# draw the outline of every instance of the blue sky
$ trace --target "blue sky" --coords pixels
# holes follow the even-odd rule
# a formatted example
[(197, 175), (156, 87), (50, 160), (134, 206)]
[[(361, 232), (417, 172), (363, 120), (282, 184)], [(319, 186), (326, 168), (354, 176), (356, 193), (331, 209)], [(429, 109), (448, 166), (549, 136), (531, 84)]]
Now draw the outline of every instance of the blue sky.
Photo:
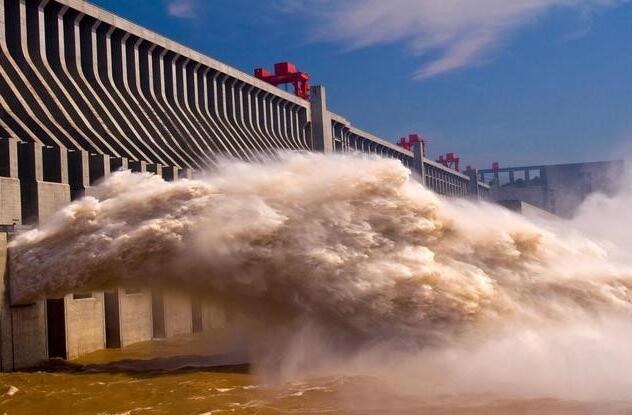
[(264, 2), (253, 0), (94, 0), (94, 3), (246, 72), (260, 66), (272, 67), (274, 62), (288, 60), (312, 75), (312, 83), (327, 86), (329, 107), (347, 118), (359, 127), (391, 140), (411, 132), (421, 132), (429, 141), (429, 154), (434, 157), (449, 151), (458, 153), (466, 163), (482, 168), (497, 160), (503, 165), (538, 164), (620, 158), (632, 145), (632, 0), (269, 0)]

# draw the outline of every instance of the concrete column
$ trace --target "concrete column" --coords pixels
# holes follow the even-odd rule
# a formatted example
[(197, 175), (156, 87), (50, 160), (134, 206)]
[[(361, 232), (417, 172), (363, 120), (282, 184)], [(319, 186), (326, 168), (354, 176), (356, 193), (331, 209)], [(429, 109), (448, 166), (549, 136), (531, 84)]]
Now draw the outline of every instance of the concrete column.
[(332, 135), (331, 118), (326, 106), (326, 92), (324, 86), (313, 86), (310, 91), (311, 117), (312, 150), (331, 154), (334, 150), (334, 144)]
[(97, 181), (110, 174), (110, 156), (105, 154), (91, 154), (89, 160), (89, 168), (90, 184), (93, 185)]
[(8, 283), (8, 261), (7, 249), (8, 237), (6, 232), (0, 232), (0, 372), (4, 372), (13, 370), (13, 359), (12, 336), (12, 332), (10, 310), (7, 300), (8, 296), (6, 290)]
[(49, 182), (68, 184), (69, 183), (68, 170), (68, 149), (54, 146), (46, 146), (42, 147), (43, 173), (43, 180)]
[(120, 346), (124, 347), (137, 342), (146, 341), (151, 340), (153, 335), (152, 312), (152, 302), (151, 291), (147, 289), (119, 289), (118, 292), (120, 336)]
[[(31, 142), (18, 144), (18, 172), (20, 183), (22, 206), (22, 218), (24, 223), (36, 223), (51, 216), (62, 207), (70, 202), (70, 187), (68, 183), (67, 158), (66, 150), (62, 149), (58, 152), (50, 147), (46, 149), (46, 164), (42, 144)], [(59, 180), (58, 182), (44, 181), (47, 179)]]
[(175, 180), (178, 176), (178, 170), (180, 170), (176, 167), (170, 166), (166, 166), (162, 168), (162, 176), (165, 181), (171, 181)]
[(6, 372), (34, 366), (47, 358), (45, 315), (44, 301), (29, 305), (11, 306), (8, 300), (7, 290), (10, 286), (10, 272), (7, 251), (7, 244), (8, 240), (7, 233), (0, 232), (0, 371)]
[(413, 164), (414, 170), (419, 176), (422, 184), (426, 187), (425, 176), (424, 160), (423, 157), (424, 151), (422, 143), (415, 143), (413, 147)]
[(190, 294), (166, 291), (163, 294), (164, 320), (165, 334), (167, 338), (177, 336), (184, 335), (192, 333), (192, 303)]
[(463, 172), (469, 177), (469, 181), (467, 187), (468, 197), (477, 200), (479, 199), (478, 176), (478, 170), (474, 169), (470, 169)]
[(147, 164), (146, 171), (155, 174), (162, 177), (162, 169), (164, 167), (160, 164)]
[(90, 172), (89, 167), (90, 165), (89, 160), (90, 158), (88, 152), (83, 150), (69, 150), (68, 155), (69, 177), (69, 181), (71, 193), (71, 197), (73, 200), (81, 197), (85, 194), (86, 189), (90, 186)]
[(147, 171), (147, 162), (143, 161), (130, 160), (128, 163), (130, 169), (135, 173), (142, 173)]
[(20, 185), (18, 174), (18, 140), (15, 138), (0, 138), (0, 225), (8, 225), (21, 224), (22, 220)]
[(19, 143), (18, 147), (19, 167), (19, 176), (22, 180), (29, 181), (43, 181), (43, 147), (41, 144), (34, 142), (25, 142), (23, 143)]
[(72, 294), (64, 296), (66, 337), (66, 350), (68, 359), (72, 359), (91, 352), (105, 348), (104, 294), (101, 292), (94, 292), (89, 296), (78, 298)]
[(0, 138), (0, 177), (18, 178), (18, 139), (11, 137), (7, 138)]
[(183, 168), (178, 171), (178, 178), (183, 179), (191, 179), (192, 177), (192, 170), (189, 168)]
[(129, 163), (127, 158), (125, 157), (116, 157), (110, 159), (110, 171), (113, 172), (121, 170), (128, 170), (129, 168)]

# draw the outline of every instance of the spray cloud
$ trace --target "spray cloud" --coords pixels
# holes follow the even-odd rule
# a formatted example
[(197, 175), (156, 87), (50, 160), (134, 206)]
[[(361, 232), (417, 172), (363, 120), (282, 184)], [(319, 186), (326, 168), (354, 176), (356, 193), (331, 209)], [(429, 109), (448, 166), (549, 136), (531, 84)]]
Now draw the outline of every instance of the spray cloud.
[[(425, 351), (417, 361), (429, 373), (445, 371), (454, 357), (454, 347), (484, 343), (501, 349), (522, 341), (533, 330), (561, 333), (561, 327), (596, 326), (612, 318), (618, 321), (629, 319), (632, 311), (632, 271), (624, 264), (609, 260), (607, 248), (577, 234), (562, 235), (505, 210), (489, 204), (442, 198), (418, 184), (398, 161), (345, 155), (285, 154), (278, 161), (254, 164), (231, 161), (221, 164), (216, 172), (199, 179), (167, 182), (156, 176), (123, 172), (112, 174), (88, 196), (67, 206), (49, 222), (14, 239), (10, 246), (13, 272), (12, 299), (19, 302), (76, 291), (159, 283), (201, 292), (265, 304), (289, 317), (321, 327), (333, 327), (371, 344), (373, 353), (394, 342), (423, 345)], [(471, 372), (476, 370), (477, 359), (470, 362)], [(456, 371), (453, 377), (464, 379), (463, 372)], [(507, 340), (506, 333), (520, 326)]]

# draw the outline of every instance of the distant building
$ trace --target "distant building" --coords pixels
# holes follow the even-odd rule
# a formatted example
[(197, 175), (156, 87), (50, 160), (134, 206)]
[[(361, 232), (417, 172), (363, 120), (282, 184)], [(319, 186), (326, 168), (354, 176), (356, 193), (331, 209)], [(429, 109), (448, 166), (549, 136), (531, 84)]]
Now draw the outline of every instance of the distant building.
[(573, 216), (578, 208), (590, 193), (603, 193), (609, 195), (615, 194), (622, 184), (625, 169), (623, 160), (616, 161), (607, 161), (565, 164), (515, 167), (500, 168), (497, 164), (491, 169), (479, 170), (479, 179), (491, 186), (489, 195), (490, 199), (497, 202), (516, 201), (522, 201), (564, 218), (569, 218)]

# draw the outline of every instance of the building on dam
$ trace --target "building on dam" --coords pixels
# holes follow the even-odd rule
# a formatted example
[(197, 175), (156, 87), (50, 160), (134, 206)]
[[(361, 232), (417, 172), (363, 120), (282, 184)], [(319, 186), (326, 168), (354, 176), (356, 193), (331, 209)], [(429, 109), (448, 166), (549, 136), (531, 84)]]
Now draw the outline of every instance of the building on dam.
[(490, 185), (489, 198), (508, 207), (517, 206), (517, 202), (523, 202), (563, 218), (571, 218), (588, 196), (593, 193), (600, 193), (611, 196), (619, 191), (623, 183), (625, 168), (623, 159), (616, 161), (609, 161), (548, 165), (544, 165), (501, 168), (498, 163), (494, 163), (491, 169), (485, 169), (479, 170), (479, 179)]
[[(195, 332), (223, 325), (224, 315), (220, 305), (155, 289), (138, 290), (120, 289), (107, 292), (76, 293), (31, 304), (12, 304), (8, 288), (12, 282), (6, 244), (15, 232), (38, 224), (70, 201), (87, 193), (96, 181), (118, 169), (154, 173), (169, 181), (190, 177), (194, 171), (212, 166), (217, 158), (228, 156), (246, 160), (282, 150), (369, 153), (399, 160), (417, 173), (428, 187), (443, 195), (478, 198), (490, 190), (473, 169), (463, 173), (425, 157), (421, 142), (407, 149), (359, 129), (341, 115), (328, 111), (325, 87), (300, 85), (301, 93), (291, 94), (267, 82), (265, 70), (256, 78), (179, 44), (81, 0), (0, 0), (0, 278), (0, 369), (5, 371), (28, 367), (50, 357), (71, 358), (107, 347), (119, 347), (140, 341)], [(295, 74), (295, 69), (285, 64), (286, 75)]]

